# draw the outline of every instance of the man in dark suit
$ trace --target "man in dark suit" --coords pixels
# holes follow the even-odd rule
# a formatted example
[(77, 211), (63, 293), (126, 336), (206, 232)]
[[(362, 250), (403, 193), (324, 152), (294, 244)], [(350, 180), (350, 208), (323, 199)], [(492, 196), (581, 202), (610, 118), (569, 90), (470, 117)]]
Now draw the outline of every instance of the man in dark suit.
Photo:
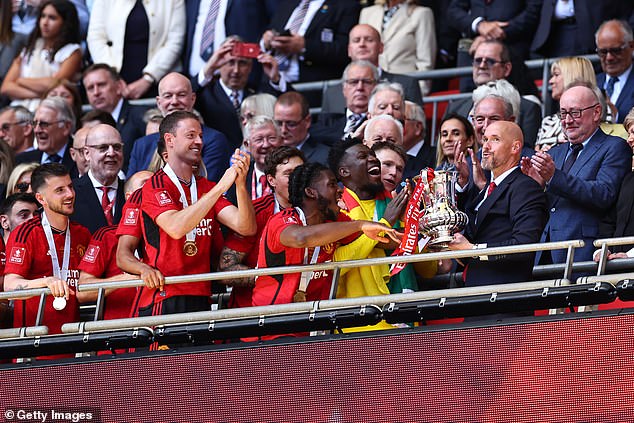
[(288, 92), (280, 96), (276, 102), (274, 108), (274, 119), (280, 130), (283, 144), (290, 147), (295, 147), (302, 151), (307, 162), (316, 162), (327, 165), (328, 161), (329, 146), (321, 140), (310, 133), (311, 123), (312, 119), (310, 114), (308, 102), (304, 96), (297, 92)]
[[(242, 129), (239, 114), (240, 105), (245, 98), (257, 92), (264, 92), (277, 96), (290, 87), (279, 74), (277, 60), (268, 54), (261, 54), (258, 58), (266, 78), (262, 83), (254, 87), (247, 86), (249, 77), (253, 67), (253, 58), (233, 56), (232, 51), (233, 47), (240, 39), (236, 36), (229, 36), (206, 63), (201, 71), (204, 80), (199, 80), (198, 76), (191, 79), (192, 86), (197, 95), (196, 108), (201, 114), (206, 125), (223, 133), (229, 140), (232, 148), (239, 148), (243, 141)], [(220, 74), (218, 79), (215, 74)]]
[(612, 20), (602, 24), (596, 34), (597, 50), (603, 71), (597, 77), (597, 85), (605, 91), (606, 95), (617, 108), (616, 122), (622, 123), (625, 117), (634, 105), (634, 73), (632, 69), (634, 46), (632, 29), (626, 21)]
[[(584, 261), (592, 260), (594, 248), (592, 243), (598, 237), (600, 221), (616, 201), (621, 182), (626, 174), (631, 171), (632, 159), (632, 152), (627, 143), (620, 138), (607, 135), (599, 128), (601, 120), (602, 108), (597, 94), (591, 85), (579, 83), (565, 90), (560, 99), (560, 114), (563, 130), (570, 142), (556, 145), (546, 153), (538, 152), (530, 158), (522, 158), (522, 170), (542, 185), (548, 195), (550, 211), (550, 218), (542, 236), (542, 241), (560, 241), (574, 239), (584, 239), (585, 247), (575, 249), (575, 260)], [(564, 263), (566, 258), (566, 252), (562, 250), (551, 251), (552, 263)]]
[[(162, 78), (158, 87), (157, 106), (164, 117), (176, 110), (192, 111), (194, 107), (196, 96), (193, 92), (189, 79), (181, 74), (173, 72)], [(203, 125), (203, 151), (201, 152), (202, 160), (207, 172), (207, 180), (218, 181), (229, 166), (229, 161), (231, 154), (231, 149), (226, 136), (216, 130)], [(155, 152), (159, 138), (159, 132), (138, 139), (134, 144), (127, 173), (128, 177), (141, 170), (146, 170)]]
[(407, 159), (403, 173), (403, 179), (410, 179), (419, 174), (421, 169), (429, 167), (434, 168), (436, 163), (436, 150), (425, 141), (426, 129), (426, 120), (424, 111), (421, 106), (410, 101), (405, 101), (405, 121), (404, 128), (403, 147), (406, 151), (407, 155)]
[[(418, 104), (422, 104), (422, 99), (420, 87), (416, 79), (405, 75), (395, 74), (384, 71), (379, 66), (379, 56), (383, 50), (383, 44), (381, 40), (381, 36), (375, 28), (366, 24), (360, 24), (353, 27), (349, 34), (348, 55), (352, 61), (362, 60), (366, 60), (372, 63), (378, 69), (380, 82), (397, 82), (402, 85), (406, 99)], [(338, 84), (328, 85), (324, 93), (322, 101), (322, 113), (341, 113), (345, 108), (345, 100), (342, 94), (342, 86), (343, 82), (339, 82)]]
[[(502, 79), (507, 79), (511, 73), (512, 67), (509, 50), (505, 44), (497, 41), (488, 41), (480, 43), (474, 54), (473, 67), (473, 80), (477, 87), (490, 82)], [(520, 98), (520, 112), (517, 122), (522, 129), (525, 142), (528, 146), (533, 147), (536, 141), (538, 129), (540, 128), (542, 119), (540, 106), (534, 102), (523, 97)], [(451, 101), (447, 107), (446, 114), (455, 113), (463, 116), (468, 117), (473, 107), (473, 101), (470, 97), (465, 99)]]
[(63, 164), (69, 171), (71, 177), (78, 177), (77, 167), (70, 155), (70, 136), (74, 131), (75, 119), (71, 110), (65, 102), (59, 98), (54, 97), (42, 100), (36, 111), (34, 116), (33, 127), (35, 135), (37, 139), (38, 149), (21, 153), (16, 156), (16, 164), (35, 162), (40, 164), (54, 162)]
[(74, 211), (70, 219), (84, 226), (92, 233), (105, 226), (116, 224), (120, 221), (122, 209), (125, 202), (124, 181), (118, 178), (123, 162), (123, 143), (120, 135), (116, 129), (104, 124), (100, 124), (90, 129), (83, 150), (88, 163), (88, 173), (80, 178), (73, 180), (76, 198)]
[[(322, 2), (312, 2), (308, 0), (280, 0), (269, 25), (270, 29), (264, 32), (261, 42), (266, 51), (275, 51), (275, 55), (285, 55), (283, 74), (289, 82), (305, 82), (338, 78), (348, 61), (346, 54), (350, 29), (358, 22), (360, 10), (359, 2), (352, 0), (326, 0)], [(283, 34), (288, 28), (290, 35)]]
[(123, 170), (127, 169), (130, 154), (135, 140), (144, 136), (146, 125), (142, 118), (148, 107), (132, 105), (122, 97), (120, 77), (117, 71), (109, 65), (103, 63), (90, 65), (84, 72), (82, 79), (88, 100), (93, 109), (107, 112), (111, 114), (116, 123), (117, 129), (124, 144), (123, 159)]
[[(524, 175), (517, 165), (519, 160), (523, 144), (522, 131), (516, 123), (501, 121), (488, 126), (484, 136), (482, 167), (492, 173), (492, 179), (488, 188), (481, 190), (469, 181), (469, 167), (463, 153), (457, 164), (459, 171), (459, 184), (464, 190), (459, 195), (459, 207), (465, 210), (469, 217), (469, 222), (464, 235), (457, 233), (448, 247), (453, 250), (479, 249), (484, 248), (537, 243), (548, 218), (546, 197), (541, 186), (528, 176)], [(534, 253), (491, 256), (480, 256), (474, 251), (474, 259), (470, 261), (463, 275), (466, 286), (473, 286), (528, 281), (532, 279)]]

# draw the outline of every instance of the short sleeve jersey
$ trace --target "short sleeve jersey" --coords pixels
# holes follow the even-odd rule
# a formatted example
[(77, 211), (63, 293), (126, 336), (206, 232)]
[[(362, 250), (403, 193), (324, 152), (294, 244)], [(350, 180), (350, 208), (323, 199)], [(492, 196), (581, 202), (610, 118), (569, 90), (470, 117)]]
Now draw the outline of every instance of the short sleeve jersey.
[[(178, 189), (163, 170), (159, 170), (145, 184), (142, 189), (142, 204), (141, 209), (144, 246), (145, 250), (144, 260), (147, 264), (160, 270), (163, 275), (168, 276), (184, 275), (206, 273), (210, 272), (210, 260), (215, 229), (216, 217), (219, 212), (231, 204), (227, 199), (221, 196), (207, 214), (198, 224), (195, 229), (197, 252), (194, 256), (187, 256), (184, 252), (185, 236), (179, 239), (173, 239), (156, 224), (156, 218), (165, 212), (172, 210), (179, 211), (183, 209)], [(150, 290), (143, 287), (138, 306), (142, 307), (169, 297), (182, 295), (207, 296), (211, 295), (211, 281), (165, 285), (165, 295), (157, 295), (158, 289)], [(215, 183), (203, 178), (197, 177), (197, 190), (199, 198), (214, 187)], [(189, 204), (191, 204), (190, 187), (181, 183)]]
[[(11, 232), (7, 245), (7, 261), (5, 274), (16, 274), (30, 280), (53, 275), (53, 268), (45, 233), (43, 229), (40, 216), (36, 216), (20, 225)], [(79, 321), (79, 308), (75, 293), (79, 275), (78, 266), (91, 238), (90, 232), (85, 227), (73, 222), (69, 223), (71, 242), (71, 247), (67, 282), (72, 293), (64, 310), (56, 310), (52, 307), (53, 299), (51, 295), (47, 295), (42, 324), (49, 327), (49, 334), (61, 333), (61, 324)], [(39, 296), (23, 300), (16, 300), (14, 304), (14, 327), (31, 326), (35, 324), (39, 303)], [(57, 255), (61, 266), (64, 252), (65, 232), (60, 232), (53, 229), (53, 237), (57, 251)]]
[[(269, 194), (253, 201), (253, 205), (255, 210), (257, 229), (256, 235), (252, 236), (242, 236), (234, 232), (230, 232), (225, 241), (225, 246), (235, 251), (246, 254), (243, 264), (251, 268), (255, 268), (257, 264), (259, 241), (268, 220), (274, 214), (276, 201), (273, 194)], [(247, 307), (251, 306), (252, 302), (253, 287), (239, 287), (237, 286), (232, 288), (229, 304), (229, 308)]]
[[(302, 225), (299, 215), (295, 208), (288, 208), (272, 216), (264, 229), (260, 243), (258, 259), (258, 268), (268, 268), (304, 264), (305, 260), (305, 248), (290, 248), (282, 244), (280, 240), (281, 234), (287, 227), (295, 225)], [(257, 277), (255, 286), (253, 290), (253, 297), (252, 306), (258, 306), (291, 303), (299, 285), (301, 273), (296, 273), (280, 275), (265, 275)], [(308, 301), (328, 299), (332, 280), (332, 271), (326, 270), (313, 272), (305, 295)], [(331, 261), (337, 244), (332, 243), (321, 247), (316, 262), (321, 263)], [(309, 249), (307, 262), (311, 260), (313, 249)]]
[[(93, 234), (92, 238), (79, 265), (79, 270), (90, 274), (98, 278), (107, 278), (122, 274), (116, 263), (116, 252), (118, 240), (116, 235), (117, 225), (112, 225), (101, 228)], [(105, 298), (104, 315), (104, 319), (113, 319), (130, 317), (130, 313), (137, 288), (121, 288), (113, 291)]]
[(133, 192), (125, 203), (122, 209), (122, 217), (118, 225), (116, 233), (117, 236), (124, 235), (130, 235), (140, 239), (142, 238), (141, 215), (141, 209), (142, 189), (140, 188)]

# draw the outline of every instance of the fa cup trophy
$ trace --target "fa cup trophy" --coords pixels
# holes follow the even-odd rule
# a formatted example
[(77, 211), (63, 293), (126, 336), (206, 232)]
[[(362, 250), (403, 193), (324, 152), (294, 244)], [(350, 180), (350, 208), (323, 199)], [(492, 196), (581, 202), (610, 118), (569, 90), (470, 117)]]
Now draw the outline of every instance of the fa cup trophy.
[(453, 238), (453, 234), (462, 230), (468, 222), (468, 216), (457, 208), (455, 186), (457, 179), (457, 171), (434, 171), (427, 168), (427, 172), (423, 171), (419, 183), (423, 183), (423, 201), (419, 226), (420, 232), (425, 236), (430, 237), (429, 245), (442, 249), (446, 249), (448, 244)]

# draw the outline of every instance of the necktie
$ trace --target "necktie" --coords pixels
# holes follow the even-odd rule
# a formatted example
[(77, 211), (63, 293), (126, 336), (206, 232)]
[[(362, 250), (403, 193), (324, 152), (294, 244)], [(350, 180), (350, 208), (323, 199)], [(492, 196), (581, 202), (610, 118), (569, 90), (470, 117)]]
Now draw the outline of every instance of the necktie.
[[(291, 34), (297, 34), (306, 16), (310, 2), (310, 0), (301, 0), (292, 18), (287, 27)], [(275, 55), (276, 61), (277, 59), (279, 65), (279, 69), (283, 71), (288, 70), (290, 63), (290, 57), (283, 54), (278, 54), (280, 55)]]
[(215, 38), (215, 25), (219, 10), (221, 0), (212, 0), (210, 6), (209, 11), (203, 26), (200, 49), (200, 55), (206, 62), (213, 53), (213, 46)]
[(363, 114), (352, 113), (354, 114), (349, 115), (347, 119), (346, 125), (344, 129), (344, 135), (348, 135), (347, 134), (356, 130), (363, 118)]
[(105, 217), (108, 225), (113, 225), (113, 219), (112, 212), (113, 202), (109, 200), (108, 192), (111, 187), (103, 186), (99, 188), (103, 191), (101, 204), (103, 211)]
[(57, 163), (61, 162), (62, 157), (57, 154), (53, 154), (53, 155), (48, 156), (47, 160), (51, 163)]
[(264, 174), (260, 176), (260, 183), (262, 190), (262, 196), (265, 196), (271, 193), (271, 190), (268, 184), (268, 182), (266, 176)]
[(566, 160), (562, 168), (563, 172), (568, 173), (571, 168), (576, 160), (580, 151), (583, 149), (583, 144), (579, 143), (580, 144), (572, 144), (570, 145), (571, 151)]
[(606, 92), (609, 99), (610, 98), (614, 92), (614, 89), (615, 83), (619, 81), (618, 77), (610, 77), (608, 80), (606, 88)]
[(235, 110), (238, 115), (240, 114), (240, 106), (239, 93), (235, 90), (231, 92), (230, 97), (232, 103)]
[(487, 197), (491, 195), (491, 194), (494, 190), (496, 188), (496, 184), (493, 182), (491, 182), (488, 187), (487, 192)]

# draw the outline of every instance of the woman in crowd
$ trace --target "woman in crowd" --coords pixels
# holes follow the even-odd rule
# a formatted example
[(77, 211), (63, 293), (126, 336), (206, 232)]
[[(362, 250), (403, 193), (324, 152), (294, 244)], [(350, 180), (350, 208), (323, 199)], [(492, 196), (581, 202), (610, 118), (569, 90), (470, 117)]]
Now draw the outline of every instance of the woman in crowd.
[(116, 69), (125, 83), (124, 96), (132, 99), (157, 95), (157, 82), (169, 72), (178, 67), (184, 39), (186, 25), (184, 0), (143, 1), (137, 0), (94, 0), (87, 37), (88, 48), (95, 63), (106, 63)]
[(8, 183), (7, 181), (6, 197), (14, 193), (23, 192), (32, 192), (30, 184), (31, 180), (31, 175), (34, 169), (40, 165), (37, 163), (23, 163), (17, 165), (13, 170), (9, 176)]
[[(433, 11), (429, 7), (418, 6), (414, 0), (377, 0), (373, 6), (362, 9), (360, 16), (359, 23), (372, 25), (381, 35), (384, 46), (383, 52), (379, 58), (379, 65), (383, 70), (394, 73), (404, 73), (434, 69), (437, 46)], [(429, 90), (429, 84), (421, 80), (421, 90), (426, 94)]]
[(50, 89), (46, 91), (42, 98), (48, 98), (56, 96), (62, 98), (72, 110), (76, 119), (76, 127), (80, 128), (80, 119), (82, 115), (82, 102), (80, 93), (77, 84), (74, 83), (66, 79), (62, 79), (55, 82)]
[(477, 153), (477, 146), (474, 129), (470, 122), (463, 116), (455, 114), (451, 114), (442, 119), (440, 124), (439, 143), (438, 141), (436, 170), (455, 170), (455, 153), (456, 147), (460, 142), (461, 148), (460, 152), (465, 152), (468, 148), (472, 148)]
[(10, 97), (17, 104), (21, 104), (33, 111), (37, 106), (41, 97), (57, 80), (64, 79), (74, 80), (81, 68), (82, 56), (80, 47), (79, 28), (77, 13), (75, 6), (67, 0), (49, 0), (42, 3), (38, 16), (38, 24), (30, 35), (27, 46), (13, 62), (2, 84), (1, 93)]

